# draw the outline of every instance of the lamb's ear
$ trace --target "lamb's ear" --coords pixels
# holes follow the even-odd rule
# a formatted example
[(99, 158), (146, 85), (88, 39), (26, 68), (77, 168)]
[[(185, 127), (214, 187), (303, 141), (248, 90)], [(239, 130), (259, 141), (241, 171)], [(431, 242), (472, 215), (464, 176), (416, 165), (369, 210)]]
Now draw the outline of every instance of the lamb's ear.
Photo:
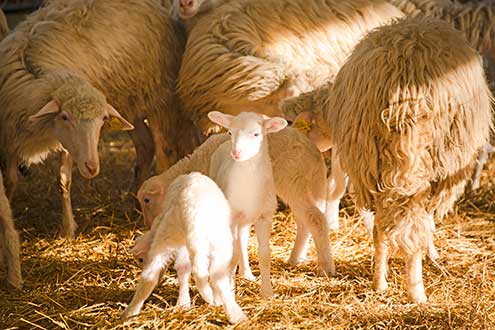
[(162, 195), (164, 194), (164, 190), (163, 185), (155, 181), (150, 181), (148, 182), (144, 182), (138, 192), (138, 199), (144, 201), (142, 202), (147, 203), (146, 198), (149, 198), (158, 195)]
[(47, 115), (52, 114), (58, 113), (60, 110), (59, 105), (53, 100), (51, 100), (36, 113), (36, 114), (32, 115), (28, 118), (29, 122), (34, 123), (35, 123), (41, 118)]
[(234, 116), (222, 113), (223, 112), (216, 111), (212, 111), (208, 113), (208, 118), (215, 123), (225, 128), (230, 128), (232, 120)]
[(115, 130), (130, 130), (134, 129), (134, 126), (121, 116), (119, 112), (112, 106), (110, 104), (106, 104), (106, 109), (109, 116), (111, 117), (110, 122), (110, 127)]
[(264, 123), (265, 133), (274, 133), (279, 131), (283, 129), (287, 126), (287, 122), (284, 118), (278, 117), (272, 117), (272, 118), (265, 120)]

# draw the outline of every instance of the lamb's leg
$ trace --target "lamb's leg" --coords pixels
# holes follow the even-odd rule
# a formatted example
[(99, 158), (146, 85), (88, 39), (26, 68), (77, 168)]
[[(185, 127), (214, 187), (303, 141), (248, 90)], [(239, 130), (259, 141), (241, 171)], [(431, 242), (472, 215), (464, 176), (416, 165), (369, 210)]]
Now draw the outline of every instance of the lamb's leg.
[(363, 209), (358, 210), (362, 218), (362, 220), (369, 236), (371, 238), (373, 237), (374, 225), (374, 217), (375, 217), (373, 212), (363, 208)]
[(255, 223), (255, 228), (258, 244), (259, 265), (260, 269), (261, 277), (261, 296), (265, 298), (273, 296), (273, 292), (271, 283), (270, 274), (271, 252), (269, 243), (272, 218), (271, 216), (264, 216)]
[(135, 148), (136, 156), (136, 162), (134, 176), (134, 180), (130, 189), (131, 192), (137, 192), (137, 190), (140, 186), (151, 174), (152, 163), (155, 149), (152, 136), (149, 129), (141, 118), (137, 118), (132, 123), (134, 126), (134, 130), (129, 131), (128, 133), (132, 140)]
[(480, 179), (484, 164), (485, 164), (488, 159), (489, 155), (489, 154), (493, 152), (495, 148), (489, 143), (487, 143), (483, 145), (481, 152), (478, 158), (472, 179), (472, 183), (471, 187), (473, 191), (478, 189), (480, 185)]
[(189, 281), (191, 273), (191, 264), (188, 251), (186, 247), (181, 247), (177, 249), (176, 255), (176, 259), (174, 267), (177, 273), (179, 286), (179, 295), (177, 303), (177, 306), (181, 308), (188, 308), (191, 306), (191, 302), (189, 292)]
[(74, 239), (77, 225), (74, 219), (71, 202), (71, 196), (70, 192), (72, 179), (72, 168), (73, 162), (72, 157), (65, 149), (61, 152), (60, 175), (59, 182), (59, 186), (62, 196), (62, 202), (63, 218), (62, 223), (61, 236), (70, 239)]
[(8, 199), (8, 200), (12, 200), (13, 195), (16, 189), (18, 181), (18, 162), (14, 159), (13, 159), (8, 162), (7, 169), (7, 174), (6, 172), (7, 179), (5, 185), (5, 192)]
[[(430, 259), (434, 261), (435, 260), (439, 258), (439, 255), (434, 244), (433, 238), (433, 234), (428, 242), (427, 249), (427, 254)], [(433, 233), (435, 232), (435, 224), (433, 215), (428, 215), (427, 220), (429, 223), (432, 234)]]
[(236, 301), (234, 291), (231, 289), (229, 277), (230, 273), (230, 258), (228, 257), (228, 253), (217, 254), (213, 253), (210, 268), (210, 277), (214, 294), (214, 295), (219, 297), (223, 305), (230, 323), (235, 323), (246, 320), (248, 319)]
[(123, 319), (139, 314), (144, 302), (149, 296), (157, 284), (161, 270), (170, 260), (174, 250), (171, 248), (166, 248), (164, 249), (160, 247), (161, 253), (158, 253), (158, 249), (153, 249), (149, 252), (147, 261), (144, 266), (138, 286), (131, 302), (121, 315)]
[(326, 215), (328, 229), (333, 230), (339, 230), (339, 208), (340, 200), (343, 196), (345, 192), (346, 188), (346, 177), (345, 173), (341, 167), (340, 162), (336, 154), (336, 150), (332, 150), (331, 173), (328, 179), (327, 201), (326, 206), (325, 217)]
[(416, 253), (411, 255), (406, 255), (406, 267), (408, 282), (408, 291), (410, 299), (415, 303), (422, 303), (427, 301), (424, 288), (422, 276), (422, 255), (420, 251)]
[(4, 189), (1, 174), (0, 175), (0, 238), (1, 254), (5, 257), (7, 264), (8, 282), (16, 288), (21, 288), (22, 284), (21, 268), (20, 263), (20, 250), (19, 235), (15, 229), (10, 207)]
[(238, 228), (238, 242), (237, 246), (238, 251), (236, 252), (240, 254), (239, 275), (247, 280), (254, 281), (255, 279), (254, 275), (253, 275), (249, 264), (248, 249), (248, 245), (250, 233), (251, 225), (239, 225)]
[(194, 249), (189, 249), (192, 265), (193, 276), (195, 280), (197, 289), (202, 297), (207, 303), (211, 305), (215, 305), (212, 290), (208, 280), (209, 278), (209, 259), (208, 255), (209, 251), (205, 250), (204, 248), (200, 249), (192, 248)]
[(326, 220), (323, 213), (314, 205), (310, 206), (302, 204), (295, 207), (293, 211), (297, 217), (303, 219), (305, 225), (309, 230), (314, 240), (318, 255), (319, 275), (332, 276), (335, 274), (335, 266), (331, 254), (330, 245)]
[(299, 216), (295, 216), (296, 224), (297, 228), (295, 242), (290, 256), (286, 263), (294, 266), (298, 265), (306, 260), (307, 252), (309, 245), (310, 233), (308, 227), (304, 223), (304, 222)]
[(388, 247), (386, 242), (384, 233), (377, 230), (375, 225), (374, 234), (375, 260), (375, 270), (373, 282), (374, 289), (378, 291), (385, 291), (388, 286), (386, 277), (387, 275), (388, 251)]

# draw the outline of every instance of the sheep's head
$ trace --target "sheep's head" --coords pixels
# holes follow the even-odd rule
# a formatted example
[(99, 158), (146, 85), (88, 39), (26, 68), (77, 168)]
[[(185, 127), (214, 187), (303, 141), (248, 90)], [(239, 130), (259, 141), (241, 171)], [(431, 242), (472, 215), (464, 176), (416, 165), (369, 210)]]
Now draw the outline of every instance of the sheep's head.
[(178, 15), (181, 19), (186, 20), (191, 18), (199, 13), (203, 12), (217, 5), (222, 0), (174, 0), (172, 10), (173, 14)]
[(136, 239), (134, 247), (129, 251), (133, 256), (138, 266), (143, 267), (143, 266), (146, 261), (146, 257), (150, 248), (152, 241), (153, 236), (151, 232), (149, 231), (144, 234)]
[(232, 158), (236, 161), (246, 161), (257, 155), (260, 151), (266, 134), (277, 132), (281, 130), (287, 126), (287, 121), (280, 117), (269, 117), (265, 115), (252, 112), (242, 112), (235, 116), (226, 114), (216, 111), (208, 112), (208, 117), (217, 124), (227, 129), (232, 141)]
[(141, 186), (137, 194), (138, 199), (142, 210), (143, 211), (144, 223), (150, 229), (155, 218), (159, 216), (162, 211), (162, 207), (165, 196), (166, 191), (165, 187), (165, 183), (158, 176), (154, 176), (145, 181)]
[(66, 78), (63, 82), (52, 94), (52, 99), (35, 114), (29, 117), (29, 121), (36, 127), (39, 122), (52, 127), (54, 135), (62, 145), (73, 157), (82, 176), (86, 178), (95, 177), (99, 172), (98, 142), (102, 126), (105, 122), (109, 122), (114, 128), (129, 130), (135, 128), (124, 119), (115, 109), (106, 102), (105, 96), (86, 81), (80, 78), (72, 76)]

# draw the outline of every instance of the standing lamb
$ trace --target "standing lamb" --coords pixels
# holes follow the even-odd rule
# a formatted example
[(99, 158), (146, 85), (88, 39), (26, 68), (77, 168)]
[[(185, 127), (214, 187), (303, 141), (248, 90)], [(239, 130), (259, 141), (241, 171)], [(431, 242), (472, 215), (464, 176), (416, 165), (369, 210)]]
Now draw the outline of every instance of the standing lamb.
[[(132, 1), (120, 0), (69, 0), (64, 2), (52, 1), (22, 22), (0, 45), (0, 163), (5, 172), (8, 194), (12, 193), (17, 181), (17, 169), (21, 163), (31, 164), (41, 162), (51, 151), (62, 151), (61, 172), (61, 189), (63, 193), (63, 236), (73, 237), (76, 227), (71, 209), (70, 194), (72, 159), (76, 160), (81, 175), (87, 178), (95, 177), (99, 171), (97, 148), (100, 130), (104, 121), (109, 120), (113, 127), (124, 129), (136, 128), (129, 133), (136, 147), (136, 184), (143, 181), (149, 176), (155, 143), (159, 168), (164, 169), (178, 156), (189, 153), (198, 139), (192, 124), (176, 109), (173, 92), (184, 41), (176, 25), (161, 5), (153, 0)], [(132, 124), (123, 119), (114, 108), (121, 110)], [(147, 117), (152, 135), (144, 121)]]
[(261, 279), (261, 297), (269, 297), (273, 295), (270, 279), (270, 248), (269, 243), (271, 222), (276, 209), (276, 197), (272, 171), (272, 167), (266, 135), (280, 131), (287, 125), (285, 119), (278, 117), (271, 118), (267, 116), (248, 112), (241, 112), (238, 116), (234, 116), (215, 111), (209, 113), (208, 117), (217, 124), (227, 129), (231, 139), (218, 147), (211, 157), (209, 175), (220, 187), (228, 199), (232, 213), (232, 219), (235, 236), (234, 259), (239, 265), (239, 273), (246, 278), (254, 278), (250, 270), (247, 252), (247, 247), (251, 224), (254, 224), (258, 243), (258, 250)]
[(9, 203), (4, 188), (2, 175), (0, 171), (0, 238), (1, 256), (7, 265), (7, 275), (9, 283), (16, 288), (20, 288), (22, 285), (22, 281), (20, 261), (20, 249), (19, 236), (15, 228)]
[(318, 102), (324, 105), (316, 110), (316, 123), (328, 145), (334, 147), (344, 170), (349, 174), (358, 206), (375, 211), (375, 264), (374, 287), (379, 290), (386, 290), (387, 238), (391, 246), (406, 257), (409, 295), (414, 302), (426, 302), (421, 269), (422, 250), (432, 241), (432, 216), (442, 217), (452, 206), (456, 198), (460, 195), (471, 172), (480, 148), (487, 142), (492, 125), (491, 112), (491, 96), (484, 74), (480, 58), (463, 37), (447, 23), (427, 18), (417, 18), (400, 21), (392, 25), (379, 28), (369, 34), (355, 49), (337, 76), (335, 83), (327, 92), (327, 98)]
[(212, 110), (233, 113), (256, 110), (270, 115), (279, 114), (278, 104), (281, 99), (319, 87), (335, 75), (357, 42), (371, 29), (387, 23), (393, 18), (402, 17), (403, 13), (394, 6), (383, 0), (351, 0), (347, 1), (327, 0), (237, 0), (228, 2), (198, 16), (190, 30), (178, 80), (177, 90), (185, 111), (189, 112), (195, 123), (204, 132), (210, 133), (216, 130), (205, 114)]
[(230, 280), (233, 257), (233, 241), (231, 225), (231, 214), (229, 204), (219, 187), (209, 178), (199, 173), (195, 172), (190, 174), (177, 177), (170, 185), (170, 191), (164, 201), (165, 212), (153, 225), (151, 229), (152, 241), (135, 295), (123, 314), (123, 318), (137, 315), (140, 311), (145, 300), (151, 293), (158, 281), (160, 272), (171, 257), (175, 249), (181, 247), (186, 247), (191, 259), (193, 275), (195, 279), (198, 290), (203, 298), (210, 304), (221, 302), (231, 323), (236, 323), (247, 319), (235, 299), (234, 293), (231, 289)]
[[(326, 167), (321, 154), (309, 140), (298, 130), (291, 128), (286, 128), (279, 132), (268, 135), (269, 154), (271, 159), (276, 193), (283, 201), (289, 205), (294, 214), (297, 227), (296, 241), (288, 262), (294, 266), (305, 260), (310, 233), (313, 238), (317, 249), (319, 270), (319, 274), (333, 275), (335, 271), (334, 263), (331, 256), (329, 239), (327, 233), (329, 229), (336, 229), (339, 217), (335, 218), (333, 211), (327, 208)], [(151, 178), (144, 182), (137, 194), (144, 216), (145, 226), (150, 227), (156, 217), (163, 212), (162, 202), (166, 195), (170, 184), (177, 176), (195, 171), (208, 175), (210, 168), (210, 160), (214, 151), (222, 144), (230, 139), (227, 132), (211, 136), (188, 157), (184, 158), (160, 175)]]

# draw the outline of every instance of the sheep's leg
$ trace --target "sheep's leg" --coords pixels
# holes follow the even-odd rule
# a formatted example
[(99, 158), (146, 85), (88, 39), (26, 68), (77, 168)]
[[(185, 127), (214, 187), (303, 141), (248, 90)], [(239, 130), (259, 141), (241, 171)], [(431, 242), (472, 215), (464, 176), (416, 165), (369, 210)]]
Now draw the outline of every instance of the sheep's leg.
[(5, 185), (5, 192), (8, 199), (8, 200), (12, 200), (13, 195), (16, 189), (18, 181), (18, 165), (17, 167), (18, 162), (14, 160), (12, 160), (8, 162), (6, 176), (7, 174), (7, 179)]
[(229, 277), (230, 273), (231, 264), (227, 253), (216, 254), (214, 253), (212, 257), (210, 268), (210, 277), (214, 293), (219, 299), (223, 305), (230, 323), (235, 323), (246, 320), (247, 318), (236, 301), (234, 292), (231, 288)]
[(336, 154), (336, 150), (332, 150), (331, 173), (328, 179), (327, 198), (325, 216), (326, 216), (328, 229), (333, 230), (339, 230), (339, 208), (340, 200), (343, 196), (345, 192), (347, 183), (346, 182), (346, 177), (345, 173), (341, 167), (340, 162)]
[(373, 212), (363, 208), (364, 209), (359, 209), (359, 213), (361, 214), (362, 220), (365, 227), (370, 238), (374, 237), (373, 236), (374, 224), (374, 219), (375, 217)]
[(179, 290), (179, 295), (177, 303), (177, 306), (181, 308), (188, 308), (191, 306), (191, 302), (189, 292), (189, 281), (191, 273), (191, 264), (188, 251), (185, 247), (179, 247), (177, 251), (176, 259), (174, 267), (177, 273), (178, 278)]
[(325, 217), (316, 206), (309, 206), (301, 205), (294, 208), (295, 216), (304, 220), (305, 225), (309, 230), (314, 240), (318, 255), (319, 275), (332, 276), (335, 274), (335, 266), (331, 255), (329, 238), (328, 235), (328, 231)]
[[(428, 239), (427, 251), (428, 257), (433, 261), (439, 258), (439, 255), (434, 244), (433, 238), (433, 234), (429, 240)], [(435, 224), (433, 215), (428, 215), (427, 220), (429, 223), (430, 228), (432, 233), (435, 232)]]
[(192, 268), (193, 276), (195, 280), (197, 289), (202, 297), (207, 303), (211, 305), (215, 305), (212, 290), (208, 280), (209, 276), (209, 258), (207, 254), (209, 251), (204, 249), (199, 249), (189, 250), (192, 263)]
[(238, 228), (238, 239), (237, 237), (238, 244), (237, 248), (240, 255), (239, 271), (239, 275), (247, 280), (254, 281), (255, 279), (254, 275), (253, 275), (249, 264), (248, 249), (248, 245), (250, 233), (251, 225), (239, 225)]
[(471, 187), (473, 191), (478, 189), (480, 185), (480, 181), (481, 175), (484, 165), (487, 161), (490, 153), (492, 153), (495, 149), (490, 143), (487, 143), (483, 145), (482, 150), (478, 158), (475, 169), (473, 174)]
[(309, 245), (310, 234), (309, 230), (302, 220), (298, 217), (295, 217), (297, 229), (295, 242), (290, 256), (286, 263), (288, 263), (295, 266), (298, 265), (306, 260), (307, 252)]
[(410, 299), (415, 303), (422, 303), (427, 301), (424, 288), (422, 276), (422, 255), (420, 251), (416, 253), (411, 255), (406, 255), (406, 267), (408, 282), (408, 291)]
[(0, 243), (1, 251), (7, 262), (8, 282), (16, 288), (20, 288), (22, 285), (22, 281), (20, 259), (20, 248), (19, 235), (15, 229), (9, 204), (3, 188), (2, 178), (0, 174)]
[(177, 151), (172, 148), (169, 141), (165, 138), (164, 131), (160, 126), (159, 120), (164, 120), (159, 118), (150, 118), (150, 127), (151, 133), (155, 148), (156, 164), (157, 173), (161, 173), (166, 170), (176, 162), (178, 156)]
[(134, 176), (134, 180), (129, 190), (132, 192), (137, 192), (137, 190), (140, 186), (151, 174), (151, 170), (155, 149), (152, 136), (149, 129), (144, 122), (142, 118), (138, 118), (133, 121), (134, 129), (128, 132), (128, 133), (132, 140), (135, 148), (136, 156), (136, 162)]
[(377, 230), (375, 225), (374, 234), (375, 260), (375, 272), (374, 274), (373, 285), (376, 291), (382, 291), (386, 290), (388, 286), (386, 277), (387, 275), (388, 249), (384, 233)]
[(59, 182), (59, 186), (62, 196), (62, 202), (63, 218), (62, 225), (61, 236), (66, 238), (73, 239), (75, 236), (75, 232), (77, 228), (77, 225), (74, 219), (71, 202), (71, 197), (70, 193), (72, 178), (72, 169), (73, 163), (72, 156), (64, 149), (61, 154), (60, 175)]
[(258, 220), (255, 224), (255, 228), (258, 244), (259, 265), (260, 269), (261, 277), (261, 296), (265, 298), (273, 296), (273, 292), (271, 283), (270, 274), (271, 253), (269, 244), (271, 224), (272, 216), (265, 216)]
[[(159, 248), (150, 250), (148, 259), (144, 266), (138, 286), (131, 302), (121, 315), (123, 319), (139, 314), (144, 302), (149, 296), (158, 282), (160, 273), (163, 268), (169, 261), (173, 253), (173, 249), (166, 247), (164, 251), (160, 246)], [(161, 250), (161, 253), (156, 253), (157, 250)]]

